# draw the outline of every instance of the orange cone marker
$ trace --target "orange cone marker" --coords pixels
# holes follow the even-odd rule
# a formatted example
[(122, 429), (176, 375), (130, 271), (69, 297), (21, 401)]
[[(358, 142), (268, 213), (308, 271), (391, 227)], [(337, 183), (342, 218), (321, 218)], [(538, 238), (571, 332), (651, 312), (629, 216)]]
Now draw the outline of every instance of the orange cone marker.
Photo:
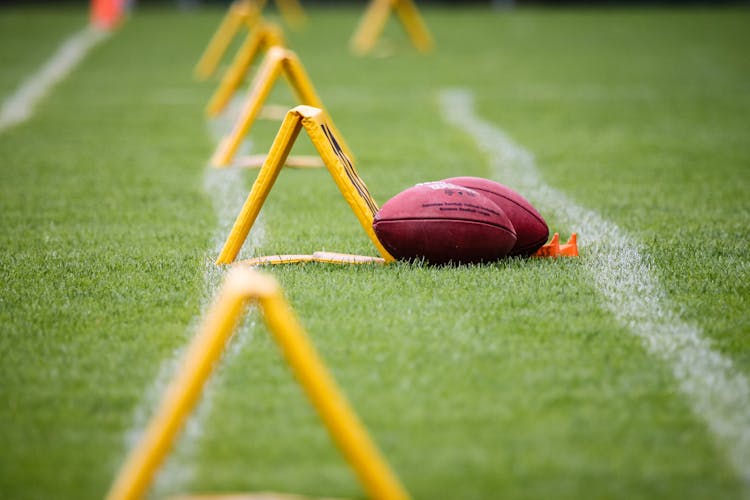
[(109, 30), (115, 29), (120, 23), (123, 17), (126, 0), (91, 0), (90, 21), (92, 25), (100, 29)]

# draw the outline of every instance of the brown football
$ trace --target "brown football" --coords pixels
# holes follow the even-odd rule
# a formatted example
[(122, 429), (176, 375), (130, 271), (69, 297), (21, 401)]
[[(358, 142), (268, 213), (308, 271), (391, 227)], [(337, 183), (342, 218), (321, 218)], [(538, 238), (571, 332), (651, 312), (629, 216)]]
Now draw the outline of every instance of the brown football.
[(487, 197), (474, 190), (455, 184), (444, 182), (429, 182), (416, 185), (396, 195), (383, 205), (374, 218), (373, 227), (378, 238), (385, 248), (397, 259), (410, 260), (424, 260), (432, 264), (489, 262), (506, 256), (516, 243), (516, 235), (513, 225), (500, 207)]
[(539, 212), (521, 195), (512, 189), (497, 182), (482, 178), (474, 177), (455, 177), (442, 181), (459, 185), (476, 191), (490, 199), (501, 208), (510, 220), (516, 232), (517, 242), (508, 255), (520, 255), (527, 256), (532, 254), (548, 241), (549, 230), (546, 222)]

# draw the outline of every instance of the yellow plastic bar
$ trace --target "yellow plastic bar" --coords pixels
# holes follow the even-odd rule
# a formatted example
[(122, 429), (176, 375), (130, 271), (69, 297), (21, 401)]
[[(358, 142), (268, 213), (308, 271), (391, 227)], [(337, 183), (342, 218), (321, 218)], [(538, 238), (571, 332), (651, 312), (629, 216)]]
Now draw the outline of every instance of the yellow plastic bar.
[[(302, 156), (288, 156), (284, 165), (289, 168), (302, 169), (316, 169), (326, 166), (318, 155), (310, 155), (306, 156)], [(267, 155), (249, 155), (239, 157), (233, 162), (233, 166), (237, 168), (259, 168), (263, 166)]]
[(364, 230), (386, 262), (391, 262), (395, 260), (382, 245), (375, 234), (371, 224), (379, 207), (372, 197), (364, 182), (358, 174), (351, 160), (343, 149), (342, 143), (323, 110), (314, 107), (301, 105), (289, 111), (284, 120), (246, 200), (217, 259), (215, 264), (229, 264), (235, 260), (287, 158), (303, 125), (317, 151)]
[(322, 251), (318, 251), (310, 255), (297, 254), (264, 256), (252, 258), (238, 262), (237, 264), (251, 266), (289, 264), (315, 262), (323, 263), (349, 265), (372, 264), (382, 265), (386, 263), (384, 258)]
[(264, 47), (267, 51), (267, 49), (273, 46), (286, 46), (286, 43), (283, 31), (280, 26), (274, 23), (268, 22), (264, 24), (265, 28), (264, 33)]
[(214, 117), (220, 113), (225, 108), (231, 97), (241, 84), (244, 77), (248, 72), (254, 58), (260, 50), (262, 41), (262, 37), (257, 27), (254, 31), (249, 32), (245, 40), (239, 49), (232, 63), (223, 76), (215, 92), (208, 103), (206, 110), (206, 114), (210, 117)]
[(379, 208), (364, 182), (359, 175), (352, 161), (343, 149), (343, 145), (338, 134), (332, 126), (323, 110), (308, 106), (298, 106), (295, 110), (303, 117), (302, 124), (345, 199), (355, 214), (361, 225), (386, 262), (391, 262), (395, 260), (382, 245), (376, 235), (372, 226), (373, 220)]
[(434, 48), (434, 42), (418, 10), (412, 0), (394, 0), (394, 4), (396, 12), (399, 17), (413, 44), (420, 52), (428, 52)]
[(369, 4), (351, 40), (350, 45), (351, 49), (356, 53), (361, 55), (369, 52), (374, 46), (380, 33), (383, 31), (392, 7), (392, 0), (372, 0)]
[(133, 500), (143, 498), (187, 417), (193, 409), (207, 380), (233, 332), (236, 328), (249, 300), (257, 299), (262, 310), (265, 322), (295, 375), (335, 441), (353, 468), (368, 494), (377, 499), (409, 499), (408, 494), (392, 471), (336, 384), (286, 300), (277, 282), (271, 277), (244, 267), (235, 267), (228, 275), (218, 297), (203, 322), (199, 332), (191, 343), (178, 371), (156, 413), (150, 422), (144, 436), (128, 457), (107, 495), (107, 500)]
[(263, 204), (275, 182), (298, 135), (301, 128), (301, 118), (293, 112), (288, 112), (275, 138), (270, 151), (263, 164), (244, 204), (217, 259), (215, 264), (229, 264), (235, 260), (257, 217)]
[[(287, 57), (283, 61), (285, 70), (284, 74), (292, 87), (294, 89), (299, 100), (299, 104), (318, 108), (325, 111), (322, 101), (315, 90), (310, 79), (297, 55), (291, 51), (287, 51)], [(335, 133), (341, 147), (350, 158), (354, 158), (352, 151), (336, 128), (329, 115), (327, 118), (328, 125)]]
[(261, 21), (253, 30), (249, 32), (244, 42), (238, 50), (232, 63), (222, 78), (206, 109), (206, 114), (211, 117), (215, 117), (224, 110), (230, 99), (240, 86), (248, 73), (251, 66), (261, 51), (266, 50), (273, 46), (285, 46), (284, 38), (280, 28), (275, 24)]
[(285, 57), (281, 60), (284, 70), (284, 74), (293, 91), (294, 91), (301, 104), (304, 104), (317, 107), (322, 108), (322, 101), (315, 90), (310, 79), (296, 53), (290, 50), (285, 50)]
[(301, 28), (306, 24), (307, 20), (304, 10), (298, 0), (276, 0), (275, 2), (285, 22), (290, 26), (294, 28)]
[[(279, 75), (283, 73), (300, 103), (323, 109), (323, 105), (300, 61), (293, 51), (280, 47), (270, 47), (251, 85), (250, 93), (240, 114), (230, 134), (222, 140), (211, 158), (211, 164), (217, 167), (224, 167), (230, 165), (243, 139), (247, 135), (258, 116)], [(348, 155), (352, 157), (350, 148), (342, 140), (341, 145)]]
[(239, 30), (243, 25), (250, 26), (254, 25), (260, 17), (261, 2), (246, 0), (237, 0), (231, 4), (226, 14), (202, 55), (194, 70), (195, 78), (203, 80), (209, 78), (215, 71), (221, 59)]
[(374, 499), (403, 500), (410, 497), (385, 460), (343, 395), (334, 380), (317, 354), (312, 344), (293, 313), (280, 293), (260, 297), (260, 303), (264, 313), (264, 319), (292, 369), (337, 445), (352, 466), (369, 496)]
[(240, 114), (230, 134), (221, 141), (211, 160), (211, 164), (217, 167), (224, 167), (229, 165), (234, 157), (243, 139), (249, 131), (260, 111), (282, 69), (280, 62), (286, 56), (284, 48), (272, 47), (267, 53), (251, 85), (250, 93)]

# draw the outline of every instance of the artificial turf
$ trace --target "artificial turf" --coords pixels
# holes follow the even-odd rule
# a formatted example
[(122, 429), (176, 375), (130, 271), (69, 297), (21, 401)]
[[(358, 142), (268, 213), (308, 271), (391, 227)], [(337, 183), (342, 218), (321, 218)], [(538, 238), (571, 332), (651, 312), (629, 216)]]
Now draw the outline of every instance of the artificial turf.
[[(620, 226), (649, 251), (670, 300), (746, 375), (750, 369), (746, 242), (750, 212), (746, 195), (750, 166), (747, 11), (742, 9), (544, 10), (427, 9), (424, 15), (439, 44), (434, 55), (414, 53), (396, 25), (389, 26), (381, 57), (355, 59), (345, 47), (360, 9), (311, 9), (307, 30), (288, 35), (338, 126), (355, 153), (360, 173), (380, 203), (414, 183), (458, 175), (492, 176), (486, 157), (468, 137), (442, 121), (437, 96), (443, 88), (463, 87), (476, 93), (480, 115), (502, 127), (533, 153), (546, 181)], [(220, 10), (179, 11), (142, 8), (49, 95), (29, 122), (0, 133), (0, 430), (0, 496), (7, 498), (101, 498), (129, 448), (125, 438), (164, 364), (187, 343), (210, 296), (205, 290), (218, 222), (204, 184), (206, 162), (215, 144), (202, 113), (215, 84), (191, 81), (190, 70), (220, 18)], [(417, 498), (737, 498), (744, 484), (676, 384), (670, 368), (648, 354), (638, 339), (614, 322), (590, 281), (584, 240), (581, 259), (559, 261), (513, 259), (492, 265), (436, 268), (410, 264), (355, 267), (308, 265), (271, 268), (325, 360), (410, 492)], [(247, 337), (221, 366), (199, 420), (200, 429), (179, 443), (157, 488), (159, 495), (188, 491), (282, 491), (359, 498), (364, 492), (330, 441), (253, 312), (239, 335)], [(369, 254), (376, 252), (325, 171), (289, 171), (281, 174), (263, 212), (264, 236), (252, 255), (322, 250)], [(8, 8), (0, 11), (0, 41), (0, 98), (6, 98), (67, 32), (85, 23), (86, 12)], [(253, 129), (253, 152), (265, 152), (277, 125), (263, 122)], [(552, 228), (566, 235), (576, 227), (560, 227), (554, 213), (546, 213)]]

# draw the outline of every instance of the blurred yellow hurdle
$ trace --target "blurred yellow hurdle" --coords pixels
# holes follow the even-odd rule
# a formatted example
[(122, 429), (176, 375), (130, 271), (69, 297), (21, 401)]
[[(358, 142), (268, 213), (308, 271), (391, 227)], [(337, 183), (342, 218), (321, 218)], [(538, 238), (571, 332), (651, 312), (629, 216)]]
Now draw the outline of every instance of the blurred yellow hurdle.
[(369, 4), (361, 21), (351, 40), (350, 45), (353, 52), (360, 55), (369, 53), (374, 47), (380, 34), (383, 30), (390, 14), (391, 10), (395, 10), (399, 20), (404, 27), (413, 45), (421, 52), (429, 52), (434, 46), (434, 42), (415, 4), (410, 0), (372, 0)]
[(112, 485), (106, 499), (111, 500), (131, 500), (143, 498), (184, 423), (196, 404), (206, 381), (250, 303), (256, 303), (262, 312), (265, 323), (330, 434), (354, 470), (370, 498), (400, 500), (409, 496), (341, 392), (286, 300), (276, 280), (270, 276), (239, 266), (230, 270), (218, 297), (188, 349), (175, 378), (171, 383), (155, 415), (150, 422), (140, 443), (133, 449)]
[[(292, 51), (281, 47), (276, 46), (269, 49), (250, 87), (249, 94), (230, 134), (222, 140), (213, 155), (210, 162), (215, 167), (225, 167), (231, 164), (243, 139), (249, 132), (255, 121), (259, 116), (265, 102), (279, 77), (283, 74), (301, 104), (324, 109), (323, 103), (315, 90), (309, 77), (296, 54)], [(353, 158), (351, 151), (339, 134), (333, 123), (329, 120), (327, 125), (339, 139), (339, 144), (349, 158)]]
[(216, 70), (220, 61), (228, 49), (234, 38), (244, 25), (248, 29), (252, 29), (261, 17), (261, 11), (265, 0), (261, 2), (246, 0), (237, 0), (232, 3), (214, 35), (205, 49), (194, 70), (194, 75), (197, 79), (204, 80), (212, 76)]
[(230, 99), (244, 81), (253, 63), (259, 54), (275, 46), (284, 47), (285, 42), (282, 30), (278, 25), (260, 19), (255, 27), (248, 34), (245, 40), (239, 49), (232, 63), (223, 76), (206, 109), (206, 114), (210, 117), (215, 117), (224, 110)]

